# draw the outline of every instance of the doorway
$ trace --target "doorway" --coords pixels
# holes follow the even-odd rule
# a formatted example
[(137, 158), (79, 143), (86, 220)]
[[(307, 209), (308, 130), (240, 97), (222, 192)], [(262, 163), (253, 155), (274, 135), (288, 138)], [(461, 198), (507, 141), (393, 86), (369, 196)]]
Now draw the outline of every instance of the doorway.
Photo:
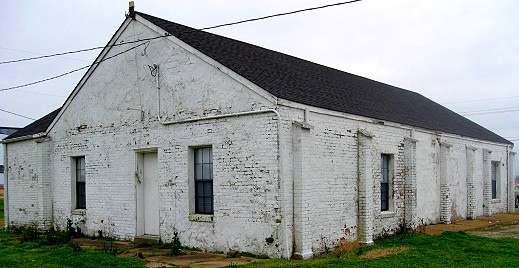
[(137, 154), (137, 186), (136, 188), (137, 200), (136, 204), (137, 208), (137, 236), (159, 236), (159, 201), (158, 178), (158, 163), (157, 152), (145, 152)]

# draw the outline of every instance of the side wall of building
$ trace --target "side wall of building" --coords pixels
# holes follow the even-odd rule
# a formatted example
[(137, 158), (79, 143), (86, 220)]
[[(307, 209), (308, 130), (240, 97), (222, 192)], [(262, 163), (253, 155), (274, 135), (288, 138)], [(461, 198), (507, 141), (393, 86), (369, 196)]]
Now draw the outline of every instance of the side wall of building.
[(6, 202), (9, 206), (6, 209), (8, 222), (6, 222), (6, 226), (17, 225), (33, 226), (43, 228), (49, 227), (52, 221), (51, 216), (50, 185), (49, 166), (49, 156), (51, 141), (44, 139), (32, 139), (13, 143), (7, 144), (6, 149), (8, 156), (8, 160), (6, 164), (7, 177), (6, 190)]
[[(294, 187), (294, 224), (301, 227), (295, 230), (295, 251), (303, 257), (324, 252), (346, 241), (372, 242), (375, 238), (396, 232), (404, 226), (414, 228), (420, 225), (451, 221), (485, 215), (485, 206), (490, 214), (506, 212), (508, 200), (507, 167), (507, 146), (450, 135), (444, 135), (387, 122), (326, 111), (322, 109), (287, 102), (281, 110), (286, 120), (293, 121), (295, 126), (288, 136), (298, 145), (292, 147), (286, 170), (293, 175), (294, 185), (302, 184), (303, 190)], [(390, 155), (390, 198), (388, 211), (381, 211), (381, 154)], [(491, 163), (499, 163), (497, 189), (497, 198), (486, 201), (484, 192), (489, 190)], [(298, 219), (298, 207), (304, 215)], [(295, 197), (299, 195), (304, 195), (303, 202)], [(365, 186), (372, 191), (363, 192)], [(301, 129), (306, 129), (307, 134), (302, 134)], [(298, 165), (304, 160), (307, 165)], [(490, 151), (488, 155), (484, 158), (483, 154)], [(300, 151), (307, 155), (302, 157)], [(309, 109), (305, 116), (305, 108)]]

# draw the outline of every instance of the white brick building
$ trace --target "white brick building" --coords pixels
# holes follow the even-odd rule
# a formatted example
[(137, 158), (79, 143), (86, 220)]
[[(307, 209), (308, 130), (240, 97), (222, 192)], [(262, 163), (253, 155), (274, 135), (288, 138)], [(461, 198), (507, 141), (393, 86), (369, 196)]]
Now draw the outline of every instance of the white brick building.
[(170, 241), (176, 231), (183, 245), (214, 251), (235, 250), (267, 254), (273, 257), (310, 257), (347, 240), (371, 243), (375, 238), (394, 231), (404, 224), (410, 226), (452, 221), (514, 210), (513, 161), (512, 143), (418, 94), (245, 43), (193, 29), (137, 12), (134, 18), (127, 18), (61, 108), (4, 139), (6, 174), (6, 225), (64, 225), (70, 218), (87, 233), (93, 235), (98, 233), (129, 240), (142, 236)]

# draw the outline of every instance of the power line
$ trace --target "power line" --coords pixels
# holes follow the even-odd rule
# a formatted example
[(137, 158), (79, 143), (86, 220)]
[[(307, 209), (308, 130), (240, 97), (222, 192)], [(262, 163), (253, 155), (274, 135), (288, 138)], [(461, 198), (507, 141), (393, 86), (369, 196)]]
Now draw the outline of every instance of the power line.
[(489, 109), (479, 110), (475, 110), (462, 112), (465, 113), (475, 113), (479, 112), (496, 111), (502, 110), (515, 109), (519, 109), (519, 107), (506, 107), (502, 108)]
[[(15, 51), (20, 52), (32, 54), (41, 55), (46, 55), (46, 54), (34, 52), (22, 50), (15, 49), (3, 47), (0, 47), (0, 49)], [(88, 62), (91, 62), (86, 60), (73, 58), (67, 57), (59, 57), (62, 58), (72, 60)], [(2, 62), (0, 64), (7, 63), (11, 63), (9, 62)], [(12, 62), (22, 61), (20, 60), (16, 60)]]
[(513, 110), (498, 111), (490, 112), (475, 113), (469, 114), (463, 114), (461, 115), (468, 116), (482, 115), (495, 114), (503, 113), (514, 112), (518, 112), (519, 110), (519, 109), (515, 109)]
[(445, 103), (445, 105), (452, 104), (460, 103), (477, 102), (493, 100), (509, 99), (512, 98), (519, 98), (519, 96), (509, 96), (507, 97), (492, 98), (480, 99), (472, 100), (460, 101)]
[(29, 91), (19, 90), (15, 90), (17, 91), (13, 91), (11, 92), (16, 92), (27, 93), (41, 95), (57, 97), (63, 98), (67, 98), (67, 96), (59, 95), (44, 93)]
[(103, 46), (96, 47), (65, 52), (47, 55), (36, 57), (21, 59), (2, 62), (0, 62), (0, 64), (16, 63), (17, 62), (27, 61), (39, 59), (52, 57), (65, 55), (70, 54), (95, 50), (99, 49), (110, 48), (118, 46), (140, 42), (144, 41), (148, 41), (160, 38), (167, 36), (169, 36), (169, 34), (167, 35), (161, 35), (156, 37), (141, 39), (133, 41), (123, 42), (115, 44)]
[(343, 5), (363, 1), (361, 0), (351, 0), (353, 1), (349, 1), (332, 4), (325, 5), (316, 7), (303, 9), (294, 11), (276, 14), (262, 17), (244, 20), (236, 22), (229, 23), (208, 27), (198, 29), (199, 31), (202, 30), (206, 30), (213, 29), (221, 27), (233, 25), (249, 22), (261, 20), (276, 17), (294, 14), (302, 12), (310, 11), (315, 10), (331, 7)]
[[(271, 15), (250, 19), (229, 23), (222, 24), (214, 26), (201, 28), (191, 31), (181, 32), (177, 34), (189, 33), (194, 32), (212, 29), (244, 23), (282, 16), (320, 9), (337, 6), (353, 3), (363, 1), (361, 0), (353, 0), (349, 1), (309, 8), (288, 12)], [(148, 41), (153, 40), (159, 38), (166, 37), (164, 36), (159, 36), (157, 37), (149, 38), (132, 41), (109, 45), (89, 48), (59, 53), (40, 56), (36, 57), (26, 58), (15, 60), (0, 62), (0, 64), (5, 64), (21, 62), (52, 57), (83, 52), (107, 48), (144, 41)]]
[(32, 118), (19, 114), (12, 112), (2, 109), (0, 109), (0, 111), (4, 111), (3, 112), (15, 115), (21, 117), (35, 121), (37, 119)]
[(90, 67), (95, 65), (122, 54), (132, 50), (138, 47), (147, 43), (148, 42), (145, 42), (138, 45), (132, 47), (128, 49), (113, 55), (97, 62), (94, 62), (93, 64), (82, 67), (62, 74), (52, 77), (25, 84), (2, 89), (0, 89), (0, 91), (5, 91), (20, 88), (25, 87), (36, 84), (62, 77), (73, 73)]
[[(193, 31), (189, 31), (177, 33), (178, 34), (188, 33), (217, 28), (227, 26), (233, 25), (265, 19), (275, 17), (287, 15), (330, 7), (353, 3), (363, 1), (361, 0), (351, 0), (353, 1), (348, 1), (311, 8), (304, 9), (272, 15), (251, 19), (230, 23), (223, 24), (209, 27), (201, 28)], [(81, 52), (104, 48), (117, 46), (139, 42), (152, 40), (171, 35), (167, 32), (166, 35), (143, 39), (100, 47), (97, 47), (66, 52), (49, 55), (10, 61), (4, 62), (0, 62), (0, 64), (12, 63), (37, 59), (52, 57)], [(112, 56), (104, 59), (96, 63), (96, 62), (90, 65), (77, 69), (52, 77), (21, 85), (2, 89), (0, 91), (10, 90), (24, 87), (40, 83), (62, 77), (73, 73), (90, 67), (94, 65), (126, 52), (139, 46), (146, 43), (142, 43), (138, 45), (127, 50)]]
[(511, 107), (507, 108), (493, 109), (474, 111), (463, 113), (461, 113), (462, 115), (467, 116), (482, 115), (491, 114), (506, 113), (511, 112), (515, 112), (519, 111), (519, 107)]

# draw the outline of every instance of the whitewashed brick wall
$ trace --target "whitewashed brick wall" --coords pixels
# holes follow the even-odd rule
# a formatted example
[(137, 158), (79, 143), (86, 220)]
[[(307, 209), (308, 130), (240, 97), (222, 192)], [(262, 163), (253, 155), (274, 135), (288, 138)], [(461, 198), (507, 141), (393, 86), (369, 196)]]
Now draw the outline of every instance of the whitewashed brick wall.
[[(414, 226), (439, 222), (441, 205), (440, 142), (448, 142), (451, 146), (444, 159), (445, 175), (449, 177), (447, 204), (452, 204), (444, 216), (453, 220), (467, 218), (467, 176), (473, 176), (474, 216), (483, 216), (483, 150), (491, 150), (490, 161), (501, 161), (500, 199), (492, 200), (488, 209), (491, 214), (507, 210), (506, 147), (417, 129), (413, 131), (408, 127), (310, 107), (309, 119), (304, 117), (305, 106), (274, 98), (264, 91), (235, 76), (226, 69), (185, 49), (173, 38), (152, 40), (149, 44), (100, 64), (89, 77), (42, 144), (33, 140), (9, 144), (9, 217), (13, 224), (41, 224), (51, 219), (64, 228), (67, 219), (72, 219), (87, 233), (93, 235), (101, 231), (105, 235), (132, 240), (136, 233), (136, 153), (149, 148), (158, 152), (160, 236), (163, 241), (170, 241), (177, 230), (182, 245), (213, 251), (237, 250), (265, 254), (273, 257), (290, 256), (294, 253), (307, 257), (330, 250), (342, 241), (352, 241), (363, 237), (364, 242), (396, 231), (404, 223)], [(195, 221), (189, 217), (189, 147), (212, 145), (214, 164), (214, 220), (210, 222)], [(154, 64), (159, 64), (162, 108), (160, 115), (163, 120), (179, 120), (269, 108), (278, 108), (282, 118), (280, 131), (275, 113), (268, 113), (167, 125), (159, 124), (157, 117), (156, 81), (148, 68)], [(71, 163), (76, 156), (85, 156), (87, 205), (84, 215), (73, 209)], [(390, 211), (380, 213), (380, 154), (393, 154)], [(117, 41), (156, 36), (154, 32), (137, 21), (132, 21)], [(366, 182), (359, 182), (359, 151), (364, 155), (363, 169)], [(371, 138), (359, 148), (359, 130), (370, 133)], [(475, 147), (473, 163), (467, 164), (467, 146)], [(367, 186), (363, 193), (369, 204), (360, 203), (359, 186)], [(114, 47), (108, 56), (128, 48)], [(359, 218), (365, 219), (367, 224), (360, 227)], [(416, 146), (414, 153), (409, 147), (412, 143)], [(275, 240), (270, 244), (265, 240), (271, 237)], [(469, 166), (473, 174), (466, 173)]]
[[(351, 241), (363, 238), (360, 233), (360, 214), (365, 205), (359, 203), (358, 161), (359, 152), (357, 131), (362, 130), (372, 134), (372, 179), (373, 189), (372, 196), (373, 234), (374, 238), (395, 232), (404, 223), (412, 227), (440, 222), (441, 197), (440, 164), (440, 141), (450, 145), (444, 159), (446, 184), (448, 194), (444, 203), (450, 205), (445, 211), (445, 219), (452, 220), (467, 218), (467, 167), (472, 169), (474, 180), (474, 216), (483, 216), (483, 198), (482, 149), (492, 149), (492, 161), (506, 161), (506, 146), (448, 135), (438, 136), (432, 132), (416, 129), (411, 132), (409, 127), (392, 124), (383, 125), (378, 122), (366, 123), (372, 119), (350, 116), (313, 107), (308, 124), (313, 127), (310, 131), (313, 140), (311, 155), (312, 168), (305, 168), (305, 172), (313, 172), (313, 179), (311, 195), (307, 200), (312, 226), (312, 243), (313, 255), (318, 254), (339, 244), (341, 240)], [(394, 158), (390, 212), (380, 212), (380, 155), (384, 154), (392, 154)], [(296, 121), (304, 121), (304, 106), (284, 100), (282, 109), (284, 116)], [(414, 144), (415, 148), (414, 170), (406, 169), (406, 165), (412, 165), (411, 160), (406, 160), (405, 144)], [(491, 213), (506, 212), (506, 194), (502, 200), (492, 200)], [(406, 192), (406, 172), (414, 173), (416, 188)], [(471, 166), (467, 166), (467, 146), (475, 148), (475, 159)], [(502, 193), (506, 193), (506, 174), (504, 166), (501, 171), (501, 181), (499, 185)], [(407, 203), (414, 205), (412, 209), (406, 210)], [(405, 213), (414, 213), (407, 218)], [(406, 203), (405, 196), (410, 198)], [(412, 134), (414, 138), (408, 139)]]
[(8, 194), (6, 194), (6, 203), (9, 207), (6, 210), (7, 219), (6, 226), (17, 225), (34, 226), (42, 228), (49, 226), (51, 209), (50, 202), (50, 178), (48, 172), (49, 167), (48, 163), (49, 155), (49, 141), (42, 139), (32, 139), (34, 140), (23, 141), (6, 145), (9, 158), (6, 167), (8, 181), (6, 184)]

